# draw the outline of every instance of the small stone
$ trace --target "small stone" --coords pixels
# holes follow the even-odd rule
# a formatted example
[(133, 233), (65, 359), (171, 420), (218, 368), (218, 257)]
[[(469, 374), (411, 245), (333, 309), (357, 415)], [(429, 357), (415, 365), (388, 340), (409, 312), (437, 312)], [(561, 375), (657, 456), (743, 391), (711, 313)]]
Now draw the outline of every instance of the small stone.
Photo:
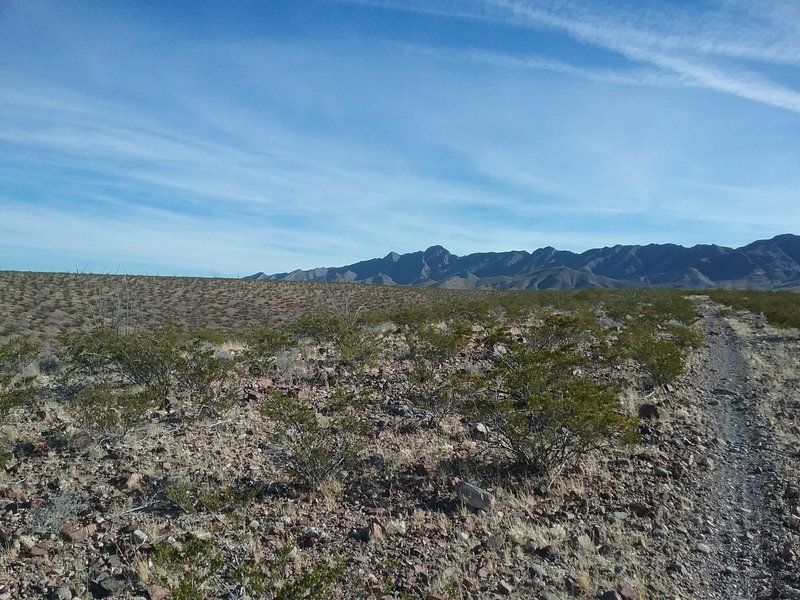
[(111, 597), (120, 594), (126, 586), (126, 580), (121, 577), (113, 577), (106, 573), (102, 573), (97, 578), (90, 582), (89, 587), (90, 593), (96, 598), (100, 598)]
[(640, 418), (653, 419), (657, 419), (660, 417), (658, 407), (654, 404), (650, 403), (646, 403), (639, 406), (638, 410), (638, 414)]
[(703, 554), (707, 555), (711, 553), (711, 547), (704, 543), (699, 543), (695, 545), (695, 550)]
[(616, 511), (612, 513), (614, 518), (618, 520), (624, 520), (628, 519), (629, 515), (627, 512), (623, 511)]
[(794, 487), (796, 486), (789, 485), (786, 489), (783, 496), (784, 500), (791, 501), (800, 500), (800, 488)]
[(260, 528), (260, 523), (258, 520), (254, 519), (248, 523), (248, 528), (252, 530), (256, 530)]
[(700, 465), (709, 468), (714, 468), (715, 465), (714, 460), (707, 456), (704, 456), (700, 461)]
[(476, 423), (471, 426), (470, 431), (471, 436), (476, 439), (487, 439), (490, 433), (489, 428), (483, 423)]
[(300, 541), (300, 545), (305, 548), (311, 547), (317, 543), (321, 540), (323, 536), (322, 532), (317, 529), (312, 527), (307, 530), (303, 535)]
[(640, 595), (634, 588), (627, 584), (620, 584), (617, 588), (617, 593), (621, 596), (622, 600), (640, 600)]
[(148, 586), (147, 587), (147, 593), (149, 597), (149, 600), (165, 600), (170, 594), (169, 590), (159, 585), (153, 584)]
[(124, 486), (127, 491), (131, 491), (140, 490), (142, 483), (142, 475), (138, 473), (134, 472), (128, 478)]
[(618, 592), (614, 590), (608, 590), (600, 595), (600, 600), (622, 600), (622, 596)]
[(514, 588), (511, 584), (504, 580), (500, 580), (497, 587), (497, 591), (502, 595), (506, 596), (510, 596), (513, 592)]
[(55, 589), (51, 594), (51, 600), (71, 600), (73, 596), (71, 590), (67, 587), (62, 586)]
[(739, 570), (735, 566), (729, 565), (727, 567), (726, 565), (725, 570), (724, 569), (725, 574), (731, 575), (738, 574)]
[(486, 542), (486, 547), (494, 551), (500, 551), (505, 544), (505, 538), (502, 534), (498, 533), (489, 537)]
[(683, 564), (675, 562), (670, 564), (667, 568), (667, 572), (676, 574), (681, 575), (686, 575), (686, 569)]
[(413, 408), (411, 406), (404, 404), (396, 404), (389, 407), (389, 413), (392, 415), (402, 417), (408, 417), (413, 416), (414, 412)]
[(560, 596), (556, 593), (550, 590), (544, 590), (540, 596), (540, 600), (561, 600)]
[(372, 517), (369, 522), (367, 530), (369, 540), (374, 542), (383, 539), (385, 536), (386, 529), (383, 523), (379, 519)]
[(119, 567), (122, 566), (122, 561), (121, 561), (119, 556), (117, 555), (110, 555), (107, 559), (106, 561), (109, 566), (113, 568)]
[(140, 546), (148, 542), (149, 539), (146, 533), (139, 529), (135, 529), (130, 535), (130, 539), (133, 544)]
[(539, 564), (535, 563), (529, 567), (529, 571), (532, 577), (538, 579), (545, 579), (547, 576), (547, 571), (545, 567)]
[(670, 472), (666, 469), (662, 467), (655, 467), (654, 471), (655, 475), (662, 477), (668, 477), (670, 476)]
[(265, 392), (271, 388), (274, 387), (274, 383), (272, 379), (268, 378), (262, 378), (257, 381), (256, 384), (259, 391)]
[(456, 484), (455, 493), (459, 500), (475, 509), (484, 510), (491, 508), (495, 502), (494, 496), (489, 492), (469, 483), (461, 481)]

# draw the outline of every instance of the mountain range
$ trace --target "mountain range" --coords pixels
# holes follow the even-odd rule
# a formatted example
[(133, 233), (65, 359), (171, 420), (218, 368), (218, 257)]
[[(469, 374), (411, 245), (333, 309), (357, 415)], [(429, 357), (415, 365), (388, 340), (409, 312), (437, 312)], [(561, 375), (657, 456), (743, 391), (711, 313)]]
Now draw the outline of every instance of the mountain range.
[(459, 289), (580, 289), (594, 287), (622, 288), (641, 287), (789, 289), (800, 290), (800, 235), (784, 234), (768, 240), (759, 240), (737, 249), (710, 244), (687, 247), (673, 244), (619, 245), (577, 253), (546, 247), (531, 252), (519, 251), (475, 253), (458, 257), (439, 245), (424, 250), (405, 254), (392, 252), (382, 258), (375, 258), (340, 267), (329, 267), (272, 274), (257, 273), (244, 279), (344, 282), (426, 286)]

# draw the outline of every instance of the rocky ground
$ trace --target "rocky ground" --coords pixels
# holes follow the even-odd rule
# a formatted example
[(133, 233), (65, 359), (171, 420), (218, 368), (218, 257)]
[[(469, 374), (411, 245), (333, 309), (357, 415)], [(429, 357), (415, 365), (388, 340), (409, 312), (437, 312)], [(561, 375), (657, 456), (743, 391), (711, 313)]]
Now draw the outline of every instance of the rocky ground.
[[(373, 397), (367, 417), (376, 431), (354, 467), (316, 494), (303, 493), (288, 485), (274, 453), (275, 426), (256, 409), (273, 381), (254, 381), (222, 419), (180, 420), (156, 411), (144, 428), (121, 440), (94, 440), (55, 398), (14, 413), (4, 428), (16, 451), (0, 472), (0, 598), (168, 598), (194, 598), (181, 583), (196, 582), (208, 598), (274, 598), (275, 582), (324, 573), (330, 559), (341, 560), (342, 570), (332, 570), (332, 598), (489, 598), (718, 599), (800, 598), (799, 381), (800, 333), (775, 329), (753, 314), (725, 312), (702, 297), (696, 300), (707, 344), (690, 357), (686, 373), (674, 384), (645, 393), (637, 384), (636, 375), (621, 364), (612, 377), (626, 383), (625, 404), (642, 416), (640, 444), (591, 454), (552, 485), (470, 460), (480, 432), (448, 423), (438, 430), (408, 427), (413, 415), (404, 404), (403, 364), (385, 364), (369, 373), (364, 383)], [(331, 390), (322, 385), (295, 391), (324, 403)], [(495, 499), (483, 509), (464, 483), (475, 484)]]

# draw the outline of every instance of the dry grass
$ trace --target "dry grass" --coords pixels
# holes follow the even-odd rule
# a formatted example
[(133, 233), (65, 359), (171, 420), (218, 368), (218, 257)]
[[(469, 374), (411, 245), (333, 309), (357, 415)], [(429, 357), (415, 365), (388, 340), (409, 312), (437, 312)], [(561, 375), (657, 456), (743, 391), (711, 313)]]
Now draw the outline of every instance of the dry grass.
[(482, 292), (462, 292), (433, 289), (369, 285), (268, 281), (248, 281), (236, 279), (181, 277), (165, 277), (0, 271), (0, 338), (12, 334), (33, 335), (47, 346), (62, 331), (79, 331), (103, 324), (118, 324), (136, 327), (151, 328), (173, 323), (194, 331), (239, 332), (252, 326), (265, 324), (278, 326), (293, 322), (300, 315), (316, 311), (336, 311), (345, 306), (363, 307), (367, 310), (387, 310), (442, 302), (450, 298), (481, 297)]

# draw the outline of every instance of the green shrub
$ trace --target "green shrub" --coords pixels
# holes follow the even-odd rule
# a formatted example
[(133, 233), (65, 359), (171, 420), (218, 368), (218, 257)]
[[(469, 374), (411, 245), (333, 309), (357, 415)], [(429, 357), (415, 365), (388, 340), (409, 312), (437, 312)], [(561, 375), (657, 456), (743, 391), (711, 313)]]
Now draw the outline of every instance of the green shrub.
[(636, 324), (627, 328), (620, 336), (620, 343), (625, 354), (639, 363), (643, 368), (652, 386), (664, 385), (673, 381), (683, 373), (685, 356), (689, 348), (683, 344), (688, 343), (681, 340), (681, 345), (673, 339), (669, 338), (654, 327), (647, 324)]
[(619, 413), (617, 396), (611, 388), (571, 375), (571, 368), (578, 362), (575, 357), (563, 351), (518, 348), (498, 364), (487, 393), (477, 399), (475, 417), (488, 425), (492, 433), (488, 440), (490, 445), (507, 453), (516, 463), (548, 477), (553, 480), (567, 467), (574, 464), (589, 450), (609, 444), (617, 440), (632, 441), (635, 433), (635, 420)]
[(524, 340), (523, 344), (534, 353), (545, 352), (571, 352), (575, 350), (579, 341), (585, 338), (596, 329), (594, 315), (587, 312), (566, 313), (547, 313), (524, 331), (523, 336)]
[(125, 388), (115, 389), (107, 383), (102, 382), (86, 386), (78, 392), (72, 403), (72, 412), (79, 424), (106, 439), (122, 439), (143, 423), (148, 412), (157, 406), (156, 399), (150, 390)]
[(36, 346), (29, 341), (17, 337), (0, 346), (0, 423), (1, 425), (8, 411), (34, 397), (36, 393), (35, 377), (23, 375), (23, 370), (35, 355)]
[(380, 349), (377, 336), (368, 329), (363, 327), (356, 315), (345, 315), (329, 312), (324, 312), (304, 315), (297, 319), (294, 328), (297, 335), (310, 337), (319, 343), (332, 343), (338, 354), (338, 359), (344, 364), (357, 369), (362, 369), (374, 365), (378, 357)]
[(340, 576), (344, 573), (345, 565), (342, 560), (333, 560), (313, 567), (305, 572), (296, 579), (286, 582), (280, 586), (274, 600), (303, 600), (309, 598), (323, 598), (330, 594)]
[(127, 333), (107, 328), (97, 328), (85, 335), (69, 340), (65, 360), (66, 366), (65, 379), (78, 390), (87, 385), (94, 387), (99, 385), (99, 393), (108, 394), (110, 389), (119, 390), (130, 389), (121, 396), (127, 397), (144, 395), (165, 406), (171, 394), (181, 394), (188, 400), (198, 405), (200, 411), (209, 410), (217, 414), (228, 406), (230, 399), (223, 386), (235, 376), (235, 359), (216, 356), (213, 346), (206, 342), (191, 338), (171, 326), (163, 329)]
[(170, 391), (180, 360), (180, 350), (183, 339), (177, 330), (171, 328), (152, 332), (124, 333), (115, 329), (100, 327), (94, 329), (87, 334), (70, 340), (66, 356), (69, 374), (73, 378), (103, 379), (148, 389), (160, 400), (165, 401)]
[(242, 357), (250, 375), (259, 377), (273, 374), (276, 368), (275, 361), (277, 354), (296, 345), (296, 337), (289, 331), (266, 326), (261, 326), (251, 329), (245, 336), (245, 347)]
[(476, 379), (468, 375), (449, 373), (434, 366), (431, 362), (417, 359), (410, 373), (407, 399), (413, 406), (426, 412), (428, 417), (424, 424), (436, 428), (447, 418), (459, 414), (466, 402), (472, 395), (475, 385)]
[(455, 357), (467, 347), (472, 335), (472, 329), (468, 322), (456, 320), (450, 320), (440, 324), (428, 323), (417, 324), (405, 332), (405, 336), (412, 358), (439, 364)]
[(359, 418), (360, 405), (356, 397), (339, 392), (339, 397), (334, 397), (331, 417), (323, 418), (305, 401), (291, 397), (273, 388), (260, 406), (260, 412), (278, 425), (276, 432), (278, 445), (283, 446), (285, 467), (302, 485), (313, 490), (334, 476), (349, 462), (356, 457), (362, 448), (366, 428)]
[(237, 363), (233, 357), (218, 356), (213, 346), (198, 340), (191, 340), (183, 344), (180, 350), (175, 370), (173, 374), (178, 391), (184, 394), (189, 401), (197, 405), (202, 413), (206, 409), (217, 416), (229, 408), (236, 390), (233, 381), (237, 371)]
[(784, 328), (800, 328), (800, 293), (788, 291), (723, 290), (710, 290), (703, 293), (708, 295), (713, 301), (740, 310), (747, 310), (756, 314), (763, 314), (772, 325)]
[(168, 586), (171, 592), (170, 597), (179, 600), (203, 600), (206, 596), (206, 584), (224, 569), (226, 561), (222, 553), (216, 548), (212, 539), (203, 539), (192, 536), (176, 547), (164, 544), (156, 545), (152, 557), (153, 564), (161, 569), (165, 574), (161, 579), (162, 583)]

